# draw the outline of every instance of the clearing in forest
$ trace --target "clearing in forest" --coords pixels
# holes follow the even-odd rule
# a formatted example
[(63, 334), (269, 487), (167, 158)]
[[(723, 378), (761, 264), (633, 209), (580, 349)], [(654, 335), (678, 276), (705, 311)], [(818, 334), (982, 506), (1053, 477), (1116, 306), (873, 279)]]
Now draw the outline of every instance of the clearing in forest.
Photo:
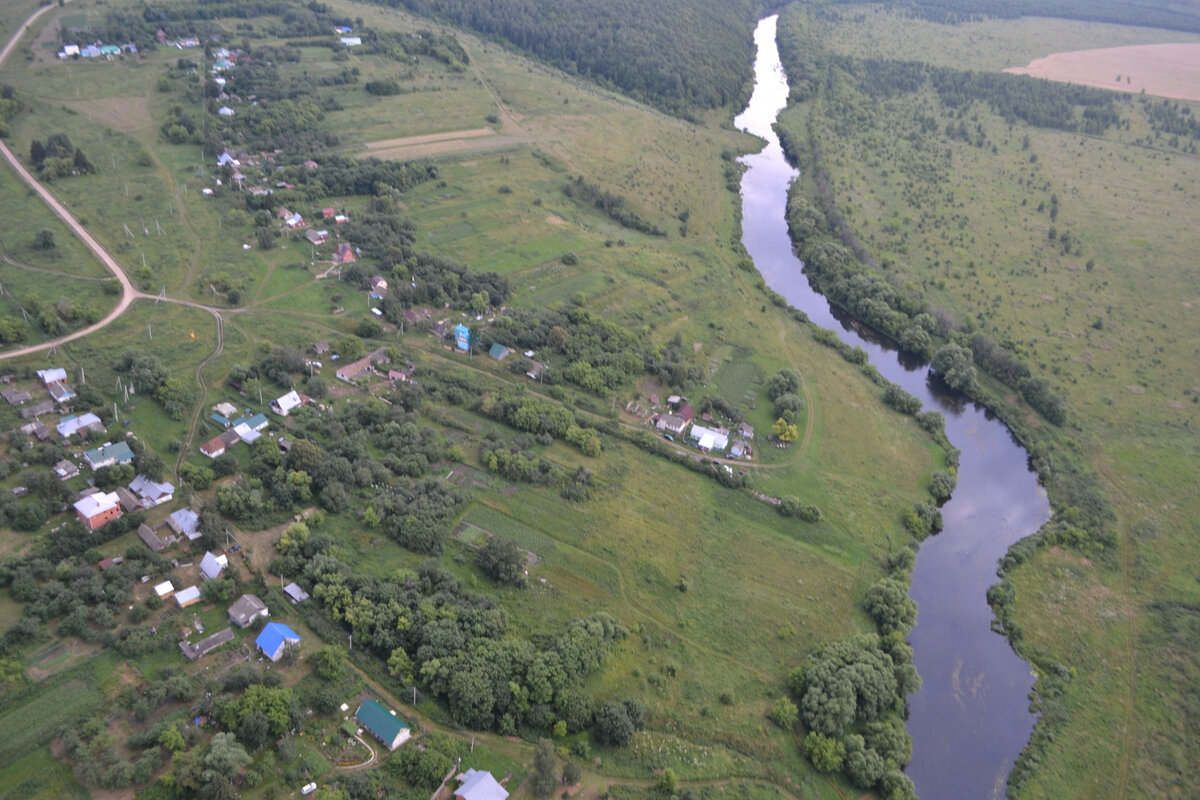
[(1056, 53), (1030, 61), (1027, 66), (1008, 68), (1005, 72), (1021, 74), (1096, 87), (1187, 100), (1200, 100), (1200, 43), (1166, 43), (1117, 47)]

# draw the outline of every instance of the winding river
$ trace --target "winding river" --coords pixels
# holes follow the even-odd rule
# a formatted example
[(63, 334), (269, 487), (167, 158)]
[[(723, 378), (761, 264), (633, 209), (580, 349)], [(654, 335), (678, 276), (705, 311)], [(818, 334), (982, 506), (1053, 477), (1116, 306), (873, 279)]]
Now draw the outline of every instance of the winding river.
[(785, 216), (787, 187), (798, 174), (787, 162), (772, 126), (786, 104), (789, 88), (775, 42), (777, 16), (763, 18), (756, 29), (755, 89), (747, 108), (735, 121), (736, 126), (767, 141), (764, 151), (741, 159), (748, 168), (741, 183), (744, 244), (768, 285), (817, 324), (836, 332), (844, 342), (864, 348), (881, 374), (945, 415), (947, 436), (962, 452), (955, 495), (943, 506), (944, 531), (921, 544), (913, 573), (911, 595), (919, 607), (917, 624), (909, 638), (924, 688), (910, 697), (908, 728), (913, 740), (913, 759), (907, 770), (922, 800), (970, 800), (1004, 797), (1007, 777), (1034, 724), (1027, 697), (1034, 681), (1029, 667), (990, 626), (992, 617), (985, 591), (996, 579), (997, 563), (1012, 543), (1035, 532), (1049, 517), (1049, 503), (1029, 465), (1028, 457), (1005, 426), (984, 408), (946, 391), (931, 379), (926, 366), (902, 359), (895, 349), (831, 308), (825, 298), (810, 287), (790, 242)]

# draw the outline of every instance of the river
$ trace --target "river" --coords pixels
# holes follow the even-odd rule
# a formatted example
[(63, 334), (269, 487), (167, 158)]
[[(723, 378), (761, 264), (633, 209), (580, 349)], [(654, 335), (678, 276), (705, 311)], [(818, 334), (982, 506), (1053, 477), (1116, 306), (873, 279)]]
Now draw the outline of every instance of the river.
[(909, 637), (924, 687), (909, 698), (908, 728), (913, 740), (913, 759), (907, 770), (922, 800), (970, 800), (1005, 797), (1006, 778), (1035, 724), (1027, 698), (1034, 681), (1030, 668), (990, 626), (992, 614), (986, 600), (986, 589), (996, 581), (997, 563), (1012, 543), (1035, 532), (1049, 517), (1049, 502), (1029, 464), (1028, 456), (1006, 427), (984, 408), (948, 391), (929, 376), (927, 366), (901, 357), (890, 344), (857, 327), (812, 289), (792, 248), (785, 217), (787, 188), (798, 173), (787, 163), (772, 125), (788, 100), (788, 85), (775, 42), (777, 16), (763, 18), (756, 29), (755, 89), (746, 110), (735, 119), (736, 126), (767, 141), (764, 151), (741, 159), (748, 168), (741, 183), (744, 245), (768, 285), (818, 325), (835, 331), (844, 342), (864, 348), (880, 373), (946, 416), (946, 435), (962, 452), (954, 496), (943, 506), (944, 530), (921, 544), (912, 577), (911, 597), (918, 603), (918, 620)]

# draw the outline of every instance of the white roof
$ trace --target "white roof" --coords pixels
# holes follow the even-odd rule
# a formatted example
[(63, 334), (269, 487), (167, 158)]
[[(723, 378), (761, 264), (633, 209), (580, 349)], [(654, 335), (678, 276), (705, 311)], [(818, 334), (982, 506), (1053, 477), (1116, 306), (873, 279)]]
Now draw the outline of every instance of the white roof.
[(163, 597), (175, 591), (172, 581), (167, 580), (155, 586), (154, 590), (157, 596)]
[(38, 370), (37, 374), (44, 384), (48, 384), (54, 382), (65, 382), (67, 377), (65, 368), (53, 368), (45, 370)]
[(195, 586), (191, 586), (181, 590), (175, 594), (175, 598), (180, 607), (184, 606), (199, 599), (201, 594), (199, 588)]
[(243, 442), (250, 443), (261, 437), (261, 433), (252, 429), (246, 423), (242, 423), (234, 427), (234, 431), (236, 432)]
[(490, 772), (469, 769), (458, 777), (463, 782), (455, 792), (455, 796), (468, 800), (506, 800), (508, 793), (498, 782)]
[(728, 432), (721, 430), (712, 429), (697, 425), (693, 425), (691, 435), (694, 438), (698, 441), (698, 445), (701, 449), (710, 450), (724, 450), (728, 444)]
[(302, 402), (297, 392), (292, 390), (273, 401), (273, 405), (277, 407), (284, 414), (295, 408), (300, 406)]
[(215, 556), (210, 552), (206, 552), (201, 562), (200, 567), (201, 572), (206, 578), (213, 579), (218, 577), (223, 569), (227, 564), (227, 558), (223, 555), (219, 557)]
[(119, 498), (115, 492), (107, 493), (101, 492), (86, 496), (74, 504), (74, 508), (85, 517), (90, 518), (119, 506)]
[(154, 482), (142, 474), (138, 474), (129, 486), (130, 491), (145, 499), (156, 500), (161, 497), (174, 495), (174, 486), (168, 482)]
[(78, 416), (74, 416), (62, 419), (56, 426), (58, 433), (65, 438), (79, 431), (92, 425), (102, 425), (100, 418), (93, 413), (88, 412)]

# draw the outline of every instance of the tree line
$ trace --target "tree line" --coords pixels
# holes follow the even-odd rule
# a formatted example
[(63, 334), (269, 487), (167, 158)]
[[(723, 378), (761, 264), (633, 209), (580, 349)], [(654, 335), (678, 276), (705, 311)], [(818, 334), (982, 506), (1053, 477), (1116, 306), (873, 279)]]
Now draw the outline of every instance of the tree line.
[(456, 24), (502, 40), (564, 70), (597, 81), (674, 114), (724, 106), (740, 98), (750, 77), (752, 32), (757, 6), (745, 0), (662, 0), (653, 4), (632, 0), (495, 0), (487, 4), (464, 0), (376, 0), (380, 3)]

